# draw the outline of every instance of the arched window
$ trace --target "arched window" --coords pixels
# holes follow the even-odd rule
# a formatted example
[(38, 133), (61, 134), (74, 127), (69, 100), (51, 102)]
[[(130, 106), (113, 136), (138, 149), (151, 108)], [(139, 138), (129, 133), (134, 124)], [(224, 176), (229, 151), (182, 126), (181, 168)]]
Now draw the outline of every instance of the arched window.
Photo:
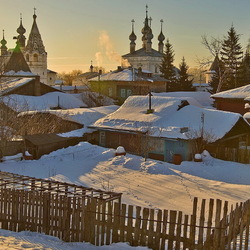
[(36, 54), (33, 55), (34, 62), (38, 62), (38, 55)]

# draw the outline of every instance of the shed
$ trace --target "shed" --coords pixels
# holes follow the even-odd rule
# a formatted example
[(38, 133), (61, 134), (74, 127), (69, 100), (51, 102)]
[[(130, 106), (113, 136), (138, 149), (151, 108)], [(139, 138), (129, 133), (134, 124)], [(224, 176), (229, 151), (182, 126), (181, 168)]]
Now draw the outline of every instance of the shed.
[(79, 143), (83, 139), (80, 137), (62, 137), (55, 134), (37, 134), (35, 135), (28, 135), (24, 136), (26, 150), (31, 154), (32, 154), (34, 159), (38, 159), (43, 155), (48, 154), (53, 151), (63, 148), (71, 146), (73, 146)]

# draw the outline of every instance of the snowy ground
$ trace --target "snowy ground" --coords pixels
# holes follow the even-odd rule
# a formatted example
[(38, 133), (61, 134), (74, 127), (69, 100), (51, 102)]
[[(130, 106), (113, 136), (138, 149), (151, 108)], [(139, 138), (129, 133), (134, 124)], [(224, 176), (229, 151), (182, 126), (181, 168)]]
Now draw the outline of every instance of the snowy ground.
[(0, 230), (0, 249), (3, 250), (14, 250), (12, 249), (19, 250), (23, 249), (42, 250), (80, 250), (84, 249), (87, 250), (102, 249), (100, 250), (115, 249), (124, 250), (129, 249), (144, 250), (149, 249), (144, 247), (132, 247), (125, 243), (118, 243), (107, 246), (96, 247), (88, 243), (77, 243), (75, 242), (71, 243), (67, 243), (60, 240), (58, 238), (38, 233), (28, 232), (29, 231), (17, 233), (5, 230)]
[[(192, 202), (194, 197), (209, 199), (210, 198), (226, 200), (233, 204), (237, 202), (249, 199), (250, 187), (250, 164), (242, 164), (231, 162), (222, 161), (208, 156), (203, 156), (203, 162), (184, 162), (179, 166), (149, 159), (145, 162), (142, 157), (132, 155), (120, 156), (114, 157), (114, 150), (92, 145), (88, 143), (80, 143), (79, 145), (59, 150), (43, 157), (39, 160), (0, 163), (0, 170), (34, 177), (45, 178), (50, 178), (54, 180), (74, 183), (95, 188), (99, 188), (123, 193), (122, 198), (122, 202), (145, 207), (167, 209), (180, 210), (187, 214), (191, 214), (192, 210)], [(76, 248), (55, 248), (51, 246), (35, 249), (78, 249)], [(9, 232), (1, 230), (0, 235), (6, 234)], [(43, 237), (36, 234), (35, 237)], [(68, 247), (64, 242), (63, 246)]]

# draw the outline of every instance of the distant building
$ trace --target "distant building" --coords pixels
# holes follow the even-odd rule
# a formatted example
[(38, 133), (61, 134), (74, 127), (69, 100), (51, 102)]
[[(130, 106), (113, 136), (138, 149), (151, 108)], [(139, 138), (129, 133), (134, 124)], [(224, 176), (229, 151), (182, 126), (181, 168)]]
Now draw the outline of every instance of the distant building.
[(152, 34), (151, 23), (152, 19), (148, 17), (148, 10), (146, 5), (146, 15), (144, 23), (144, 27), (142, 29), (142, 47), (136, 51), (136, 45), (135, 40), (136, 42), (137, 37), (134, 32), (134, 20), (132, 20), (132, 32), (129, 37), (130, 43), (130, 52), (122, 56), (122, 67), (126, 67), (131, 66), (134, 68), (142, 68), (142, 70), (146, 70), (156, 74), (160, 74), (159, 68), (161, 64), (163, 56), (163, 52), (164, 44), (165, 37), (162, 32), (162, 26), (163, 20), (161, 20), (161, 29), (160, 33), (158, 37), (158, 50), (153, 49), (152, 46), (153, 32)]
[(57, 78), (57, 72), (53, 71), (48, 69), (47, 72), (47, 84), (50, 85), (55, 85)]
[(211, 82), (214, 75), (217, 74), (218, 74), (218, 73), (220, 69), (220, 60), (218, 56), (219, 55), (216, 55), (213, 62), (210, 67), (208, 71), (205, 72), (206, 79), (206, 83), (210, 83)]
[(102, 94), (117, 100), (119, 104), (123, 103), (129, 96), (134, 95), (145, 95), (152, 91), (153, 92), (165, 92), (167, 88), (167, 83), (165, 79), (156, 74), (153, 74), (149, 71), (140, 69), (128, 68), (124, 69), (118, 66), (118, 69), (114, 71), (104, 74), (90, 80), (89, 85), (92, 91)]
[(91, 61), (90, 71), (89, 69), (89, 71), (79, 75), (77, 78), (73, 80), (72, 85), (75, 86), (81, 86), (85, 85), (85, 86), (87, 85), (89, 80), (98, 76), (102, 73), (100, 72), (96, 72), (95, 73), (94, 68)]
[(192, 83), (192, 85), (195, 90), (195, 91), (202, 92), (208, 92), (212, 90), (212, 89), (209, 83)]
[[(20, 24), (17, 30), (18, 35), (15, 37), (20, 46), (20, 48), (29, 67), (32, 73), (40, 76), (40, 82), (51, 85), (50, 84), (52, 80), (51, 74), (47, 72), (47, 53), (40, 33), (36, 22), (37, 16), (34, 10), (33, 18), (33, 22), (29, 37), (26, 44), (26, 38), (25, 36), (26, 30), (23, 26), (22, 21), (22, 16), (20, 19)], [(0, 43), (1, 43), (1, 54), (0, 58), (1, 66), (1, 72), (5, 68), (12, 53), (13, 52), (6, 47), (7, 42), (3, 33), (3, 38)]]

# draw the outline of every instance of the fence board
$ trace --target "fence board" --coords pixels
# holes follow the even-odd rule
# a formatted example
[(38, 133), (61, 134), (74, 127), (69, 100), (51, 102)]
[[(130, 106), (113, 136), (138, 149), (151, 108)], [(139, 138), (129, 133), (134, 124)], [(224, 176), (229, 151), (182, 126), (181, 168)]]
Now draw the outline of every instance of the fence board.
[(184, 250), (187, 249), (189, 244), (188, 243), (188, 239), (187, 235), (188, 229), (188, 224), (189, 216), (187, 215), (185, 215), (184, 218), (183, 234), (184, 241), (183, 242), (183, 248)]
[(170, 213), (170, 220), (169, 233), (168, 248), (170, 250), (174, 249), (173, 248), (174, 237), (175, 229), (176, 221), (177, 211), (175, 211), (171, 210)]
[(161, 249), (162, 250), (166, 249), (165, 248), (165, 243), (167, 236), (166, 238), (167, 234), (166, 236), (167, 232), (167, 226), (168, 222), (167, 224), (168, 216), (168, 210), (164, 210), (163, 213), (163, 219), (162, 234)]
[(106, 203), (104, 202), (102, 202), (102, 207), (101, 212), (102, 210), (102, 215), (101, 222), (102, 220), (101, 233), (101, 245), (104, 245), (106, 243), (105, 238), (106, 232), (106, 228), (105, 224), (106, 220)]
[(107, 220), (106, 235), (106, 245), (110, 245), (112, 242), (111, 236), (112, 236), (111, 232), (112, 228), (113, 219), (112, 217), (113, 207), (111, 202), (108, 202), (107, 205), (108, 205), (107, 216)]
[(141, 207), (137, 206), (136, 207), (136, 213), (135, 224), (134, 231), (133, 246), (138, 246), (139, 244), (140, 231), (141, 223)]
[(220, 248), (223, 249), (224, 249), (226, 243), (227, 231), (226, 232), (227, 224), (227, 219), (228, 207), (228, 203), (226, 200), (224, 203), (223, 213), (223, 217), (221, 222), (222, 232), (221, 230), (220, 244)]
[(116, 242), (115, 243), (119, 242), (119, 235), (118, 235), (120, 220), (119, 222), (120, 214), (120, 203), (114, 203), (114, 218), (113, 223), (112, 238), (112, 242)]
[(120, 227), (120, 240), (121, 242), (125, 242), (126, 235), (125, 234), (125, 229), (126, 213), (126, 204), (122, 204), (121, 209)]
[(214, 199), (210, 199), (209, 204), (208, 218), (207, 223), (207, 230), (206, 235), (205, 248), (208, 249), (209, 249), (209, 246), (213, 245), (213, 237), (214, 237), (212, 233), (212, 222), (214, 206)]
[(221, 234), (221, 225), (220, 221), (221, 211), (222, 201), (218, 199), (216, 201), (216, 208), (215, 223), (214, 240), (214, 245), (215, 249), (219, 249), (220, 238)]
[(155, 233), (154, 228), (154, 221), (155, 213), (154, 209), (150, 209), (149, 212), (149, 231), (148, 244), (149, 248), (153, 248), (154, 244), (154, 237)]
[(147, 246), (148, 239), (147, 236), (148, 218), (149, 220), (149, 210), (148, 208), (144, 208), (143, 211), (143, 216), (142, 225), (140, 239), (140, 245), (143, 246)]
[(180, 248), (181, 238), (181, 232), (182, 226), (181, 228), (182, 220), (182, 213), (180, 210), (178, 213), (177, 225), (176, 230), (176, 244), (175, 249), (182, 249)]
[(204, 231), (205, 215), (205, 207), (206, 201), (207, 200), (203, 199), (202, 200), (200, 215), (199, 225), (198, 238), (198, 245), (197, 249), (202, 249), (203, 247), (203, 235)]
[(159, 249), (160, 247), (161, 234), (162, 218), (162, 210), (159, 209), (157, 215), (156, 231), (155, 241), (153, 249)]
[(134, 206), (130, 205), (128, 207), (128, 212), (127, 227), (127, 234), (126, 241), (128, 242), (132, 242), (133, 240), (133, 234), (132, 236), (133, 228), (133, 207)]
[(195, 247), (195, 241), (196, 229), (196, 225), (195, 227), (196, 223), (197, 211), (197, 206), (198, 200), (195, 196), (193, 203), (193, 211), (191, 217), (190, 234), (190, 240), (191, 246), (190, 244), (191, 249), (194, 249)]

